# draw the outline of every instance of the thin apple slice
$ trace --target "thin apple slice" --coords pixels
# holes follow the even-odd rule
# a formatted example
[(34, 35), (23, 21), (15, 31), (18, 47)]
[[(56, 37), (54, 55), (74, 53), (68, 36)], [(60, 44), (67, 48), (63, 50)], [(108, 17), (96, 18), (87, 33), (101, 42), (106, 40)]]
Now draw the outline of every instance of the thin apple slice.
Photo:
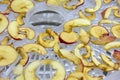
[(78, 8), (80, 6), (84, 4), (84, 0), (78, 0), (78, 3), (70, 6), (66, 5), (73, 0), (66, 0), (65, 2), (64, 0), (63, 7), (69, 10), (73, 10)]
[(34, 7), (34, 3), (32, 1), (28, 0), (13, 0), (11, 4), (11, 8), (14, 12), (21, 13), (25, 13), (29, 11), (30, 9)]
[(105, 50), (109, 50), (115, 48), (120, 48), (120, 42), (118, 41), (113, 41), (115, 42), (111, 42), (105, 45), (104, 48)]
[(111, 31), (115, 37), (116, 36), (118, 38), (120, 38), (120, 24), (116, 24), (118, 25), (115, 25), (111, 27)]
[(19, 27), (18, 29), (19, 25), (16, 21), (12, 21), (11, 23), (10, 21), (8, 28), (8, 32), (10, 35), (11, 36), (15, 39), (18, 40), (24, 39), (25, 37), (25, 35), (23, 34), (19, 34)]
[(16, 49), (18, 53), (19, 53), (21, 57), (20, 62), (21, 65), (25, 66), (27, 63), (29, 59), (28, 55), (27, 54), (24, 49), (25, 48), (19, 47), (17, 48)]
[(25, 32), (26, 37), (31, 40), (35, 38), (36, 34), (34, 30), (32, 28), (28, 27), (24, 28), (19, 28), (19, 31), (24, 32)]
[(114, 12), (114, 16), (118, 18), (120, 18), (120, 16), (119, 11), (120, 13), (119, 9), (115, 9)]
[(106, 64), (102, 64), (98, 65), (98, 68), (102, 69), (102, 70), (107, 72), (115, 70), (114, 69), (114, 68)]
[(23, 47), (26, 53), (27, 52), (37, 52), (41, 55), (43, 55), (47, 54), (47, 53), (46, 49), (42, 46), (38, 44), (26, 44), (24, 45), (23, 46)]
[(114, 20), (111, 20), (103, 19), (99, 21), (98, 25), (105, 24), (120, 24), (120, 23)]
[(104, 0), (104, 3), (107, 4), (111, 3), (113, 0)]
[(26, 15), (22, 13), (18, 15), (16, 19), (17, 23), (20, 25), (24, 25), (25, 24), (23, 20), (23, 19), (25, 16)]
[(74, 19), (69, 21), (64, 24), (64, 31), (67, 32), (72, 32), (72, 28), (83, 26), (90, 26), (91, 25), (91, 21), (87, 19), (81, 18), (76, 18), (78, 19)]
[(90, 39), (90, 35), (88, 34), (89, 33), (84, 30), (85, 29), (80, 29), (80, 34), (79, 38), (82, 43), (87, 44), (89, 43)]
[(9, 22), (6, 16), (1, 13), (0, 14), (0, 33), (2, 33), (7, 27)]
[(22, 65), (20, 64), (18, 64), (15, 68), (13, 72), (15, 75), (19, 75), (23, 73), (24, 71), (23, 72), (24, 69)]
[(38, 67), (39, 67), (41, 62), (38, 60), (35, 61), (29, 64), (25, 70), (25, 80), (39, 80), (39, 79), (36, 74), (36, 71)]
[(95, 13), (90, 13), (89, 12), (90, 16), (85, 15), (82, 11), (82, 10), (79, 11), (79, 15), (82, 19), (83, 18), (91, 20), (94, 20), (96, 17), (96, 13), (94, 12)]
[[(46, 29), (46, 32), (41, 33), (38, 37), (37, 42), (38, 40), (38, 43), (47, 48), (51, 48), (55, 46), (54, 45), (57, 43), (59, 43), (59, 39), (58, 34), (54, 31), (51, 29), (50, 28)], [(51, 40), (51, 38), (52, 38), (52, 39)]]
[(8, 43), (10, 39), (11, 38), (7, 36), (0, 42), (2, 46), (3, 45), (8, 45)]
[(61, 2), (60, 0), (47, 0), (46, 3), (46, 4), (51, 5), (55, 5), (59, 6)]
[(61, 43), (70, 44), (72, 44), (78, 41), (79, 39), (79, 35), (77, 33), (73, 32), (67, 33), (69, 32), (61, 32), (59, 36), (59, 39)]
[(41, 61), (43, 65), (51, 65), (53, 69), (57, 70), (56, 71), (55, 76), (51, 79), (54, 80), (64, 80), (66, 75), (66, 73), (65, 69), (61, 63), (57, 61), (53, 60), (45, 59), (47, 60), (43, 60)]
[(101, 13), (101, 14), (103, 18), (108, 19), (111, 13), (112, 9), (111, 7), (107, 8)]
[(100, 45), (104, 45), (111, 42), (115, 41), (116, 37), (115, 36), (111, 36), (105, 35), (107, 36), (104, 36), (96, 40), (92, 40), (90, 41), (94, 44)]
[(94, 27), (90, 28), (90, 34), (95, 37), (98, 38), (102, 37), (104, 34), (109, 34), (108, 30), (106, 28), (99, 26), (92, 26)]
[(92, 13), (98, 11), (102, 6), (102, 0), (95, 0), (96, 6), (93, 8), (86, 8), (85, 11), (89, 13)]
[(0, 46), (0, 66), (5, 66), (11, 64), (16, 61), (16, 60), (18, 56), (18, 54), (15, 49), (9, 46)]
[(118, 50), (114, 50), (113, 56), (116, 60), (120, 61), (120, 51)]

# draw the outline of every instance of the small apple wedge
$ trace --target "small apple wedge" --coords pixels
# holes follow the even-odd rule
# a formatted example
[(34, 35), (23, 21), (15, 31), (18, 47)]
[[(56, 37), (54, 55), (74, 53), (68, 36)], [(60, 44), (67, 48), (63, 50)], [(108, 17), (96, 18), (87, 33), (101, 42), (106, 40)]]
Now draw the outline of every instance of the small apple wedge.
[(36, 35), (35, 31), (31, 28), (29, 27), (24, 28), (20, 27), (19, 30), (19, 31), (24, 32), (25, 32), (26, 37), (30, 40), (34, 39)]
[(0, 66), (5, 66), (11, 64), (16, 61), (16, 60), (18, 56), (18, 54), (15, 49), (9, 46), (0, 46)]
[(90, 26), (91, 25), (91, 21), (87, 19), (81, 18), (78, 18), (71, 20), (65, 23), (64, 26), (64, 31), (67, 32), (72, 32), (72, 28), (84, 26)]
[(9, 22), (6, 16), (1, 13), (0, 14), (0, 33), (2, 33), (8, 26)]
[(38, 37), (37, 42), (42, 45), (42, 46), (46, 48), (50, 48), (55, 47), (53, 46), (57, 43), (59, 43), (59, 38), (57, 33), (51, 29), (49, 27), (48, 29), (47, 27), (46, 32), (42, 32)]
[(41, 62), (38, 60), (37, 60), (33, 62), (28, 65), (25, 70), (25, 80), (39, 80), (39, 79), (36, 74), (36, 71), (38, 67), (39, 67)]
[(20, 34), (19, 31), (19, 27), (18, 29), (19, 25), (16, 21), (12, 21), (11, 23), (10, 21), (8, 28), (8, 32), (10, 35), (12, 37), (17, 40), (20, 40), (25, 38), (25, 35), (24, 34)]
[(24, 45), (23, 46), (23, 47), (26, 53), (27, 52), (37, 52), (41, 55), (43, 55), (47, 54), (47, 53), (46, 49), (42, 46), (38, 44), (26, 44)]
[(90, 34), (94, 37), (99, 38), (103, 36), (105, 34), (109, 34), (108, 30), (106, 28), (99, 26), (94, 26), (90, 28)]
[(25, 13), (29, 11), (30, 9), (34, 7), (34, 3), (32, 1), (28, 0), (13, 0), (11, 3), (11, 8), (14, 12), (21, 13)]
[(110, 6), (109, 8), (107, 8), (104, 10), (103, 11), (101, 14), (104, 19), (108, 19), (111, 13), (112, 9)]
[(115, 37), (120, 38), (120, 24), (119, 24), (112, 26), (110, 30), (111, 30), (111, 31)]
[(59, 36), (59, 39), (61, 43), (70, 44), (76, 43), (79, 39), (79, 35), (76, 33), (72, 31), (73, 32), (67, 33), (69, 32), (61, 32)]
[(87, 8), (84, 10), (88, 13), (90, 13), (98, 11), (102, 6), (102, 0), (95, 0), (96, 6), (93, 8)]
[(116, 60), (120, 61), (120, 51), (118, 50), (114, 50), (113, 56)]
[(25, 14), (22, 14), (22, 13), (18, 15), (16, 19), (17, 23), (20, 25), (24, 25), (25, 24), (23, 20), (23, 19), (25, 16)]
[(90, 35), (88, 34), (89, 33), (84, 30), (85, 29), (80, 29), (80, 31), (79, 38), (82, 43), (87, 44), (89, 43), (90, 39)]
[(45, 59), (47, 60), (43, 60), (41, 61), (43, 65), (51, 65), (53, 69), (57, 70), (56, 71), (55, 76), (50, 80), (64, 80), (66, 75), (66, 72), (64, 67), (60, 62), (53, 60)]

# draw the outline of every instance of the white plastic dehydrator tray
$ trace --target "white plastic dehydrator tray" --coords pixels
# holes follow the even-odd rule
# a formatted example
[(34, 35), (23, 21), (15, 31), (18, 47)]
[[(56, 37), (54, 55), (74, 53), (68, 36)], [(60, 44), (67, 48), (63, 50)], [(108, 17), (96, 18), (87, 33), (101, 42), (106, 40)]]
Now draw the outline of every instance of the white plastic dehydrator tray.
[[(45, 31), (47, 27), (48, 28), (51, 28), (59, 34), (62, 30), (63, 32), (63, 26), (65, 22), (70, 20), (72, 19), (79, 18), (78, 12), (80, 11), (78, 10), (83, 10), (86, 8), (91, 8), (95, 6), (95, 1), (93, 0), (85, 0), (85, 1), (84, 5), (78, 7), (77, 9), (73, 10), (68, 10), (64, 8), (61, 6), (58, 7), (54, 6), (49, 6), (44, 2), (36, 2), (35, 0), (31, 0), (35, 3), (35, 7), (28, 12), (25, 19), (24, 18), (25, 24), (25, 26), (30, 27), (36, 31), (36, 37), (32, 40), (25, 39), (23, 40), (17, 41), (13, 39), (9, 41), (14, 43), (15, 47), (22, 46), (25, 44), (30, 43), (36, 43), (37, 37), (40, 33)], [(32, 54), (28, 54), (29, 56), (29, 60), (26, 66), (25, 66), (26, 68), (28, 64), (36, 60), (51, 59), (59, 61), (65, 68), (66, 70), (66, 76), (68, 75), (75, 70), (75, 65), (71, 62), (66, 59), (60, 58), (59, 57), (59, 56), (55, 54), (52, 48), (47, 48), (48, 54), (47, 54), (43, 56), (38, 54), (34, 52), (30, 53)], [(47, 65), (38, 68), (36, 73), (40, 80), (51, 80), (55, 73), (55, 69), (54, 71), (51, 66)], [(0, 75), (1, 76), (5, 78), (10, 77), (11, 80), (15, 80), (16, 75), (13, 74), (13, 71), (16, 66), (17, 65), (20, 58), (20, 56), (17, 61), (14, 63), (8, 66), (4, 67), (0, 67), (0, 71), (1, 69), (2, 71)], [(112, 3), (105, 5), (103, 2), (102, 7), (98, 12), (97, 10), (96, 15), (97, 13), (96, 19), (91, 22), (95, 25), (99, 24), (98, 23), (98, 21), (102, 19), (101, 12), (105, 9), (111, 6), (118, 5), (116, 1), (117, 0), (113, 0)], [(107, 54), (106, 51), (103, 50), (103, 46), (94, 45), (90, 43), (91, 47), (96, 51), (97, 58), (99, 58), (98, 54), (102, 52), (104, 53), (110, 57), (113, 58)], [(107, 73), (107, 75), (103, 74), (104, 72), (96, 69), (89, 74), (97, 76), (100, 75), (102, 75), (106, 77), (110, 75), (112, 72)], [(78, 43), (67, 45), (69, 44), (65, 44), (61, 43), (60, 45), (61, 47), (72, 51), (74, 48)], [(8, 15), (9, 21), (15, 20), (17, 15), (19, 14), (12, 12)], [(2, 40), (5, 36), (9, 35), (7, 31), (7, 30), (0, 34), (0, 40)], [(116, 79), (116, 77), (113, 79), (112, 78), (108, 79), (103, 79), (105, 80), (119, 80), (119, 76), (118, 75)], [(6, 6), (7, 5), (0, 5), (0, 10), (4, 10)], [(111, 20), (115, 20), (119, 22), (119, 19), (115, 18), (112, 15), (110, 18)], [(112, 25), (113, 24), (108, 25), (105, 25), (107, 29), (110, 29), (110, 27), (108, 27)], [(81, 29), (77, 28), (73, 30), (79, 33), (79, 30)], [(77, 1), (78, 0), (73, 0), (70, 4), (76, 3)], [(50, 22), (54, 22), (57, 24), (52, 24), (51, 26)], [(83, 28), (87, 30), (91, 27), (89, 26), (90, 27), (88, 27)], [(37, 23), (37, 25), (31, 25), (35, 23)], [(39, 23), (41, 22), (47, 22), (45, 23)], [(80, 52), (84, 52), (84, 49), (83, 51)], [(50, 24), (48, 25), (47, 25), (45, 24)], [(48, 11), (50, 12), (45, 12)], [(114, 59), (113, 60), (114, 62)]]

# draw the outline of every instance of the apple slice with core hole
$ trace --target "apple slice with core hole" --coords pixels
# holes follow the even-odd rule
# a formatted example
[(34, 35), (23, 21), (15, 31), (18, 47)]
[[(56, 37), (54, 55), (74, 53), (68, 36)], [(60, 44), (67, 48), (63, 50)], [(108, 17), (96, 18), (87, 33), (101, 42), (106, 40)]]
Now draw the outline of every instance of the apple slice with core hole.
[(0, 66), (5, 66), (11, 64), (16, 61), (16, 60), (18, 56), (18, 54), (15, 49), (9, 46), (0, 46)]
[(9, 22), (6, 16), (0, 13), (0, 33), (2, 33), (7, 27), (9, 23)]
[(21, 13), (25, 13), (29, 11), (30, 9), (34, 7), (34, 3), (32, 1), (28, 0), (13, 0), (11, 3), (11, 8), (14, 12)]
[(64, 24), (64, 31), (67, 32), (72, 32), (72, 28), (84, 26), (90, 26), (91, 25), (91, 21), (87, 19), (81, 18), (76, 18), (78, 19), (74, 19), (69, 21)]
[(10, 35), (12, 37), (16, 40), (20, 40), (25, 38), (25, 35), (23, 34), (19, 34), (19, 27), (18, 29), (19, 25), (16, 21), (12, 21), (11, 23), (10, 21), (8, 28), (8, 32)]
[(27, 44), (23, 45), (23, 47), (26, 53), (27, 52), (37, 52), (41, 55), (43, 55), (47, 54), (47, 52), (45, 48), (38, 44)]
[(118, 50), (114, 50), (113, 56), (116, 60), (120, 61), (120, 51)]
[(105, 34), (109, 34), (108, 30), (106, 28), (99, 26), (94, 26), (90, 28), (90, 34), (94, 37), (99, 38), (103, 36)]
[(118, 38), (120, 38), (120, 24), (116, 24), (118, 25), (115, 25), (111, 27), (111, 31), (115, 37), (116, 36)]

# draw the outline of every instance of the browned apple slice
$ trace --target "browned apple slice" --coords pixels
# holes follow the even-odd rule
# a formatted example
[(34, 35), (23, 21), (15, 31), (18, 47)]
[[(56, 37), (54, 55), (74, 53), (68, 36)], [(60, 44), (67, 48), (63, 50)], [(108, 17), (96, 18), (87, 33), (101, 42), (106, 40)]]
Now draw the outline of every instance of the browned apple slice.
[(78, 19), (74, 19), (69, 21), (64, 24), (64, 31), (67, 32), (72, 32), (72, 28), (83, 26), (90, 26), (91, 25), (91, 21), (87, 19), (81, 18), (76, 18)]
[(58, 34), (54, 31), (51, 29), (50, 28), (46, 29), (46, 32), (41, 33), (38, 37), (37, 42), (38, 40), (38, 43), (47, 48), (51, 48), (55, 46), (54, 45), (57, 43), (59, 43), (59, 41)]
[(38, 44), (25, 44), (23, 47), (26, 53), (27, 52), (37, 52), (41, 55), (43, 55), (47, 53), (47, 52), (45, 48)]
[(8, 28), (8, 32), (10, 35), (12, 37), (17, 40), (20, 40), (25, 38), (25, 35), (23, 34), (19, 34), (19, 28), (18, 30), (19, 25), (16, 21), (12, 21), (11, 23), (10, 21)]
[(106, 19), (109, 18), (110, 14), (111, 14), (112, 8), (110, 7), (108, 8), (107, 8), (101, 13), (102, 17)]
[(87, 44), (89, 43), (90, 39), (90, 35), (87, 33), (89, 32), (87, 32), (83, 29), (80, 30), (80, 34), (79, 38), (82, 43)]
[(67, 33), (69, 32), (61, 32), (59, 36), (60, 42), (63, 43), (68, 44), (72, 44), (78, 41), (79, 39), (79, 35), (77, 33), (73, 32)]
[(15, 12), (21, 13), (25, 13), (29, 11), (30, 9), (34, 7), (34, 3), (32, 1), (28, 0), (13, 0), (11, 4), (11, 9)]
[(72, 1), (73, 0), (66, 0), (65, 2), (64, 0), (63, 7), (69, 10), (73, 10), (78, 8), (80, 6), (84, 4), (84, 0), (77, 0), (80, 1), (76, 4), (69, 6), (68, 7), (68, 3)]
[(102, 0), (95, 0), (96, 6), (93, 8), (86, 8), (85, 11), (89, 13), (95, 12), (99, 10), (102, 6)]
[(2, 33), (7, 27), (9, 22), (6, 16), (1, 13), (0, 14), (0, 33)]
[(20, 28), (18, 29), (22, 32), (25, 32), (26, 37), (31, 40), (34, 39), (34, 38), (36, 35), (35, 31), (31, 28), (29, 27), (25, 27), (27, 28)]
[(113, 0), (104, 0), (104, 3), (107, 4), (111, 3)]
[(98, 38), (102, 37), (104, 34), (109, 34), (108, 30), (106, 28), (99, 26), (94, 26), (90, 28), (90, 34), (95, 37)]
[(0, 46), (0, 66), (5, 66), (11, 64), (16, 61), (16, 60), (18, 56), (18, 54), (15, 49), (9, 46)]
[(25, 16), (25, 14), (22, 14), (22, 13), (18, 15), (16, 19), (17, 23), (20, 25), (24, 25), (25, 24), (23, 19)]
[(120, 24), (116, 24), (118, 25), (115, 25), (111, 27), (111, 31), (115, 37), (116, 36), (118, 38), (120, 38)]
[(116, 60), (120, 61), (120, 51), (118, 50), (114, 50), (113, 56)]

